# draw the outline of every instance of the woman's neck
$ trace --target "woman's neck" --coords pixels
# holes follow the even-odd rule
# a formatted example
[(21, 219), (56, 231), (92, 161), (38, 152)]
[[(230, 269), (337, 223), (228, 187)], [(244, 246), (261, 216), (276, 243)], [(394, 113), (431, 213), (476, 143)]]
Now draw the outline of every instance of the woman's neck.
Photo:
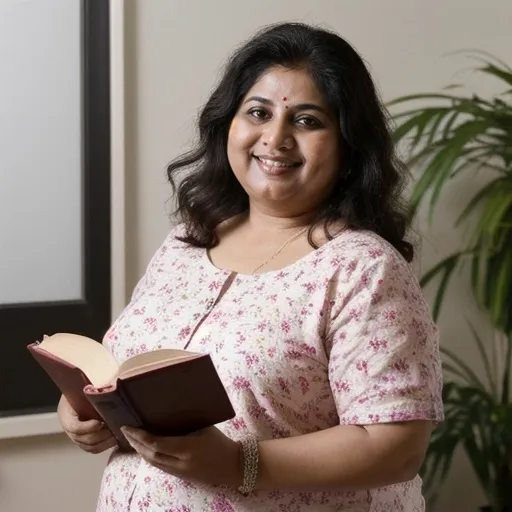
[(242, 222), (248, 228), (256, 232), (272, 232), (276, 233), (281, 232), (288, 233), (309, 226), (313, 218), (314, 214), (310, 213), (305, 213), (293, 216), (275, 212), (262, 211), (252, 207), (245, 216)]

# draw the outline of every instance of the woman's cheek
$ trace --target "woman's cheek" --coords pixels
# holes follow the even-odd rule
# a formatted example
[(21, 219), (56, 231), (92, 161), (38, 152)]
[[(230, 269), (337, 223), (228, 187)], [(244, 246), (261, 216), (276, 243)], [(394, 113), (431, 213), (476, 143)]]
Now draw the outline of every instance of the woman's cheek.
[(312, 141), (308, 150), (308, 156), (310, 161), (314, 161), (318, 165), (338, 166), (340, 156), (340, 150), (338, 142), (329, 134), (320, 135)]
[(236, 117), (232, 122), (230, 126), (229, 135), (229, 143), (234, 147), (242, 149), (252, 146), (257, 139), (257, 131), (251, 124), (246, 121), (242, 120)]

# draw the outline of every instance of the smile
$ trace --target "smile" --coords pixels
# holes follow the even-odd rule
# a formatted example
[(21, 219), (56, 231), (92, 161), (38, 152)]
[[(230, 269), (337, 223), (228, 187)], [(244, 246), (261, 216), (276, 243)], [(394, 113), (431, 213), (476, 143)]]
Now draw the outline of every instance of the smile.
[(274, 159), (262, 157), (258, 157), (254, 155), (254, 157), (260, 167), (265, 173), (273, 175), (278, 175), (283, 174), (287, 172), (300, 166), (302, 162), (295, 162), (290, 160), (278, 159)]

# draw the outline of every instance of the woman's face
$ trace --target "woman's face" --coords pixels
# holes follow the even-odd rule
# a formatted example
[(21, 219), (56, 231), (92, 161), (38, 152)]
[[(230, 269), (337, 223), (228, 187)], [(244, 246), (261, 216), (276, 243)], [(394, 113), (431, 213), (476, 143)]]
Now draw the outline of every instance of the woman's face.
[(283, 215), (295, 216), (314, 212), (329, 194), (340, 173), (340, 142), (338, 121), (307, 72), (302, 69), (290, 69), (283, 67), (271, 67), (249, 90), (231, 124), (228, 140), (227, 153), (232, 170), (249, 196), (251, 203)]

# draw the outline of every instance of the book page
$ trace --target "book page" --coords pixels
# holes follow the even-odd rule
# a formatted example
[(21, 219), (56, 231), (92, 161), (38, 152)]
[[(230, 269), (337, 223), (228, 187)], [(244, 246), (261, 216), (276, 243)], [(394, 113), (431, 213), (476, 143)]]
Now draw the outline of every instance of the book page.
[(118, 369), (118, 365), (114, 358), (103, 345), (87, 337), (74, 334), (62, 333), (51, 336), (47, 336), (37, 346), (68, 363), (82, 370), (95, 387), (100, 387), (110, 384), (116, 376)]
[(120, 365), (118, 374), (119, 378), (128, 378), (145, 372), (180, 363), (185, 361), (202, 357), (202, 354), (192, 352), (183, 350), (171, 349), (160, 349), (154, 351), (143, 353), (130, 358)]

